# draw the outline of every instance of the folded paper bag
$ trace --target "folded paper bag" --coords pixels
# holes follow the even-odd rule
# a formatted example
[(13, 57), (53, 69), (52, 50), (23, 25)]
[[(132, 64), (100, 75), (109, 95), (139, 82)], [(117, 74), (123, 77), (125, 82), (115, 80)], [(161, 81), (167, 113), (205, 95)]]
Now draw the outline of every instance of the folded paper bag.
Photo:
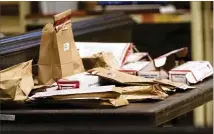
[(99, 68), (94, 68), (88, 71), (88, 73), (91, 73), (89, 74), (100, 76), (102, 78), (108, 79), (110, 81), (115, 81), (113, 82), (129, 85), (146, 85), (154, 83), (154, 80), (152, 79), (147, 79), (140, 77), (128, 74), (127, 73), (121, 72), (115, 69), (104, 68), (98, 67)]
[(28, 96), (32, 89), (34, 85), (34, 83), (32, 75), (32, 60), (25, 62), (13, 66), (4, 70), (0, 71), (0, 100), (11, 100), (18, 101), (25, 100)]
[(78, 89), (58, 90), (48, 91), (50, 90), (43, 92), (39, 92), (28, 98), (30, 99), (26, 100), (29, 102), (39, 102), (40, 104), (45, 103), (51, 102), (56, 104), (57, 103), (63, 103), (63, 102), (71, 104), (75, 104), (79, 106), (90, 107), (98, 107), (96, 106), (106, 107), (110, 106), (111, 107), (118, 107), (122, 106), (127, 105), (129, 104), (127, 99), (123, 98), (121, 95), (121, 89), (113, 89), (116, 87), (113, 85), (108, 85), (110, 86), (90, 87)]

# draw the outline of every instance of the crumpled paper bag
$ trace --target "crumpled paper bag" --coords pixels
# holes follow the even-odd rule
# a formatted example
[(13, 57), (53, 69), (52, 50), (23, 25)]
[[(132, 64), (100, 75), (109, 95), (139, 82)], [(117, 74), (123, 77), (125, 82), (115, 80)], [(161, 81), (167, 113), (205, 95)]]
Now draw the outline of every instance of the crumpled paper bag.
[(101, 52), (96, 54), (95, 54), (89, 57), (86, 57), (82, 58), (84, 66), (85, 69), (87, 70), (98, 67), (109, 68), (119, 69), (120, 68), (119, 64), (114, 56), (111, 52)]
[[(112, 107), (114, 108), (124, 106), (129, 104), (128, 100), (122, 96), (119, 96), (115, 98), (102, 98), (98, 97), (90, 98), (72, 98), (67, 100), (63, 100), (65, 103), (66, 101), (69, 102), (71, 104), (76, 104), (81, 107), (81, 106), (91, 108), (99, 108), (97, 107), (105, 108)], [(55, 101), (56, 102), (63, 101), (61, 100), (50, 100), (53, 102)]]
[(121, 96), (122, 89), (118, 88), (116, 90), (114, 85), (111, 85), (109, 86), (92, 87), (88, 88), (77, 89), (57, 90), (51, 91), (39, 92), (35, 94), (32, 97), (31, 95), (27, 101), (27, 102), (31, 102), (41, 104), (49, 103), (56, 104), (60, 104), (66, 103), (80, 106), (89, 107), (121, 107), (119, 106), (129, 105), (128, 100)]
[(32, 75), (32, 60), (29, 61), (21, 63), (0, 71), (0, 100), (8, 100), (21, 101), (27, 99), (28, 96), (32, 89), (34, 85), (34, 83)]
[(64, 107), (62, 106), (70, 107), (75, 106), (73, 107), (90, 108), (115, 108), (125, 106), (129, 104), (128, 100), (121, 96), (120, 96), (116, 98), (101, 98), (97, 97), (89, 98), (73, 98), (62, 100), (61, 99), (59, 100), (49, 99), (47, 98), (35, 100), (28, 100), (28, 103), (35, 104), (38, 106), (43, 106), (44, 104), (47, 108), (49, 106), (52, 107), (54, 106), (59, 107)]
[(160, 86), (159, 84), (152, 84), (154, 85), (142, 86), (133, 86), (119, 87), (115, 87), (115, 90), (119, 89), (122, 90), (122, 96), (128, 100), (129, 101), (140, 101), (148, 99), (157, 100), (164, 100), (167, 96), (168, 98), (168, 96)]
[(42, 98), (51, 98), (53, 100), (67, 100), (75, 98), (116, 98), (120, 96), (121, 94), (121, 90), (117, 89), (118, 90), (114, 90), (115, 85), (111, 85), (107, 86), (91, 87), (79, 89), (75, 89), (59, 90), (48, 91), (35, 93), (34, 95), (29, 97), (29, 99), (34, 100)]

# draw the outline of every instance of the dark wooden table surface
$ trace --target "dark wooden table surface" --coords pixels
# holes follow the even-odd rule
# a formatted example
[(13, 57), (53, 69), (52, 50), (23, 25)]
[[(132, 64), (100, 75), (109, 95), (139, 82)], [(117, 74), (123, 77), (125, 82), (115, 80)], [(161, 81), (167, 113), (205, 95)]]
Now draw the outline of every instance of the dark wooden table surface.
[(5, 122), (11, 125), (18, 124), (30, 124), (34, 125), (39, 124), (48, 124), (52, 126), (59, 124), (63, 125), (61, 124), (76, 126), (85, 126), (83, 125), (92, 126), (106, 126), (110, 127), (115, 125), (123, 127), (132, 125), (143, 126), (157, 126), (162, 124), (186, 113), (207, 102), (213, 99), (213, 78), (209, 78), (200, 83), (194, 86), (198, 88), (182, 92), (176, 93), (169, 96), (166, 100), (155, 102), (150, 102), (132, 103), (127, 106), (122, 107), (113, 109), (107, 109), (95, 108), (97, 109), (75, 108), (52, 109), (44, 108), (21, 108), (7, 109), (1, 108), (1, 114), (15, 115), (15, 121)]

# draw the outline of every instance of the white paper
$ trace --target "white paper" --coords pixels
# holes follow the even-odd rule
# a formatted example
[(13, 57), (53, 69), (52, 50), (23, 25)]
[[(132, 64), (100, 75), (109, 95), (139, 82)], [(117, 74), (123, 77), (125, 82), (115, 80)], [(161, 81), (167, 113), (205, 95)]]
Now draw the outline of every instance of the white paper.
[(112, 53), (115, 57), (117, 61), (120, 65), (122, 65), (125, 59), (128, 55), (130, 52), (129, 53), (130, 48), (132, 50), (131, 46), (132, 47), (131, 43), (105, 43), (89, 42), (75, 42), (76, 46), (79, 51), (81, 59), (82, 58), (92, 56), (94, 54), (101, 52), (112, 52)]
[(125, 64), (127, 65), (122, 66), (122, 69), (129, 70), (134, 70), (139, 71), (145, 67), (151, 62), (148, 61), (140, 61), (132, 63)]
[(113, 87), (114, 89), (115, 85), (110, 85), (108, 86), (101, 86), (97, 87), (83, 88), (75, 89), (61, 90), (49, 91), (43, 92), (39, 92), (30, 97), (30, 99), (45, 97), (55, 96), (58, 95), (56, 96), (61, 95), (71, 95), (78, 94), (91, 93), (95, 93), (106, 92), (113, 91)]

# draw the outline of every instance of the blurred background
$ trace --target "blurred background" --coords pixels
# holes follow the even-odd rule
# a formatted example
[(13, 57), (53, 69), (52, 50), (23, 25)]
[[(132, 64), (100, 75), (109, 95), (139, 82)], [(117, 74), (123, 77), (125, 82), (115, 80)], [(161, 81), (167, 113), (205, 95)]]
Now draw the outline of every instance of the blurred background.
[[(146, 51), (150, 53), (152, 57), (156, 57), (170, 50), (186, 46), (189, 48), (189, 60), (207, 60), (213, 63), (213, 2), (200, 1), (192, 2), (184, 1), (180, 2), (166, 1), (125, 1), (127, 2), (119, 1), (112, 1), (82, 2), (74, 1), (70, 2), (56, 1), (27, 1), (23, 2), (19, 1), (0, 1), (0, 38), (4, 37), (8, 37), (29, 32), (35, 30), (41, 30), (44, 25), (53, 21), (53, 15), (68, 9), (72, 9), (72, 19), (73, 23), (78, 22), (82, 22), (93, 19), (93, 25), (83, 31), (90, 30), (86, 34), (75, 32), (75, 41), (122, 42), (133, 42), (140, 51)], [(179, 126), (199, 126), (203, 127), (208, 126), (212, 126), (213, 122), (213, 113), (212, 102), (209, 102), (191, 112), (173, 120), (174, 123)], [(107, 13), (111, 13), (106, 20), (98, 19), (99, 20), (94, 19)], [(104, 28), (98, 32), (95, 32), (98, 26)], [(74, 25), (74, 30), (79, 28)], [(122, 13), (124, 15), (115, 15)]]

